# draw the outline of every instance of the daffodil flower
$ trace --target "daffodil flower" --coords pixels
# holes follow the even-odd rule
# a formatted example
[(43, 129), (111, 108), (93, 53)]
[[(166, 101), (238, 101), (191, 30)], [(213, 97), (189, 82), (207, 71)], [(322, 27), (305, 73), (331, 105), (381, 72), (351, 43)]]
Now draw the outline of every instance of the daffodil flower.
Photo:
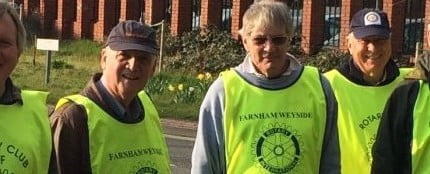
[(206, 73), (205, 74), (205, 78), (206, 80), (210, 80), (212, 77), (212, 75), (208, 72)]
[(169, 84), (168, 89), (168, 90), (173, 92), (174, 90), (175, 92), (175, 87), (173, 85)]
[(205, 75), (201, 73), (199, 75), (198, 73), (197, 79), (199, 80), (203, 80), (205, 77)]
[(182, 91), (184, 89), (184, 85), (183, 84), (179, 84), (178, 86), (178, 90)]

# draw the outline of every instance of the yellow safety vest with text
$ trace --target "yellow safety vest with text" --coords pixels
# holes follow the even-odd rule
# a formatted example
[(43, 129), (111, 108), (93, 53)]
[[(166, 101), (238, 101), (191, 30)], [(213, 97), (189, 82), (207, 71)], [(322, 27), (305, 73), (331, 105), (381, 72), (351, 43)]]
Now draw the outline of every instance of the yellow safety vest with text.
[(413, 130), (411, 154), (412, 156), (412, 174), (426, 174), (430, 173), (430, 167), (428, 164), (430, 161), (430, 102), (430, 98), (429, 83), (424, 83), (420, 79), (420, 90), (418, 93), (413, 113)]
[(225, 135), (225, 149), (227, 173), (232, 174), (258, 174), (281, 173), (311, 174), (318, 173), (319, 169), (321, 154), (326, 122), (326, 102), (319, 74), (316, 68), (305, 67), (301, 75), (297, 81), (289, 87), (275, 90), (265, 89), (252, 85), (242, 78), (233, 70), (222, 72), (221, 77), (224, 83), (225, 95), (225, 107), (223, 123)]
[(67, 102), (72, 101), (85, 107), (88, 118), (89, 144), (92, 174), (142, 173), (149, 173), (168, 174), (170, 173), (168, 149), (163, 136), (158, 114), (152, 102), (143, 90), (138, 95), (143, 107), (145, 119), (137, 123), (123, 123), (115, 119), (104, 111), (100, 107), (87, 97), (80, 95), (74, 95), (63, 98), (57, 103), (57, 108)]
[(0, 105), (0, 174), (44, 174), (48, 173), (52, 145), (51, 132), (48, 116), (48, 111), (46, 105), (46, 101), (48, 93), (37, 91), (30, 91), (22, 90), (21, 93), (23, 104), (16, 103), (11, 105)]
[(339, 136), (341, 155), (341, 171), (345, 174), (369, 174), (372, 160), (371, 154), (371, 150), (374, 143), (384, 107), (388, 98), (397, 85), (402, 81), (404, 76), (410, 69), (400, 69), (400, 75), (392, 82), (383, 86), (365, 86), (354, 83), (349, 80), (336, 70), (332, 70), (324, 74), (330, 82), (336, 97), (338, 104), (338, 122)]

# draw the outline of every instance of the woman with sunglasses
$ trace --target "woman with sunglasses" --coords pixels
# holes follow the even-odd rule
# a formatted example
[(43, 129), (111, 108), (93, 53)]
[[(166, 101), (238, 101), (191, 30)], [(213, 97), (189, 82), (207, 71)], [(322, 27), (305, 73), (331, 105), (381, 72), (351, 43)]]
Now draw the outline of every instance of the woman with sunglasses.
[(253, 3), (243, 16), (243, 27), (240, 32), (247, 55), (242, 63), (236, 67), (221, 73), (220, 77), (211, 86), (201, 106), (198, 130), (192, 157), (192, 173), (202, 173), (206, 174), (217, 173), (311, 173), (339, 173), (340, 169), (339, 160), (339, 148), (336, 123), (336, 102), (328, 81), (314, 68), (301, 65), (295, 57), (288, 53), (290, 39), (293, 33), (293, 27), (288, 7), (284, 2), (266, 1)]

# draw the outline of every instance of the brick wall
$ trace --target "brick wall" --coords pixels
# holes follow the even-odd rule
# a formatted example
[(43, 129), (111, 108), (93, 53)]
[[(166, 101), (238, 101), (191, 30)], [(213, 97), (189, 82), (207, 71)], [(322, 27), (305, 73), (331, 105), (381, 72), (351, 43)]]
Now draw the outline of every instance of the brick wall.
[(387, 13), (388, 19), (390, 23), (391, 29), (392, 55), (397, 56), (402, 53), (403, 37), (405, 13), (406, 1), (402, 0), (385, 0), (383, 3), (383, 10)]
[(233, 38), (238, 38), (238, 31), (241, 29), (242, 25), (242, 17), (244, 14), (246, 10), (253, 2), (253, 0), (232, 0), (232, 4), (233, 4), (232, 8), (231, 25), (231, 31)]
[(316, 52), (322, 45), (323, 41), (324, 29), (324, 8), (320, 8), (324, 6), (323, 1), (309, 0), (304, 0), (303, 5), (302, 28), (302, 38), (301, 47), (303, 48), (304, 52), (308, 54), (312, 54)]
[(171, 26), (170, 30), (172, 35), (177, 36), (175, 35), (180, 35), (184, 32), (191, 31), (192, 11), (192, 0), (172, 0), (172, 11)]
[(58, 9), (57, 14), (57, 19), (55, 25), (55, 27), (57, 31), (57, 37), (61, 39), (71, 39), (73, 35), (73, 25), (75, 20), (76, 22), (76, 13), (77, 9), (76, 4), (76, 0), (58, 0), (57, 9)]
[(121, 0), (120, 13), (120, 21), (129, 20), (139, 20), (141, 12), (143, 12), (143, 5), (139, 4), (142, 3), (142, 2), (138, 0)]
[(42, 33), (41, 31), (42, 37), (53, 37), (49, 35), (55, 32), (54, 28), (54, 24), (57, 17), (57, 1), (55, 0), (42, 0), (40, 4), (40, 10), (41, 18), (40, 16), (41, 22), (40, 20), (42, 27)]
[[(144, 7), (145, 16), (145, 22), (149, 24), (154, 24), (160, 22), (166, 14), (166, 0), (53, 0), (21, 0), (26, 15), (30, 11), (39, 9), (43, 37), (57, 37), (61, 39), (76, 38), (91, 38), (98, 41), (103, 41), (110, 31), (113, 26), (117, 24), (119, 20), (132, 19), (138, 20)], [(324, 25), (324, 15), (323, 0), (303, 0), (302, 33), (302, 47), (306, 53), (314, 53), (323, 45)], [(379, 0), (382, 4), (382, 8), (388, 15), (392, 28), (392, 45), (394, 54), (399, 54), (402, 50), (405, 10), (407, 0)], [(172, 0), (170, 9), (171, 15), (170, 31), (172, 35), (178, 35), (191, 30), (192, 12), (192, 0)], [(340, 42), (339, 49), (347, 51), (346, 38), (349, 32), (349, 26), (352, 15), (363, 7), (363, 1), (359, 0), (342, 0), (340, 28)], [(208, 25), (221, 26), (222, 0), (201, 0), (201, 9), (200, 24), (202, 27)], [(246, 10), (254, 0), (232, 0), (231, 33), (234, 38), (238, 38), (238, 31), (242, 26), (242, 17)], [(430, 20), (430, 0), (423, 0), (425, 3), (425, 18)], [(425, 43), (423, 47), (430, 49), (429, 43)], [(280, 0), (286, 2), (292, 2), (289, 0)]]
[(74, 22), (73, 29), (73, 38), (92, 38), (92, 34), (93, 28), (92, 22), (94, 21), (95, 5), (93, 1), (83, 0), (76, 0), (77, 4), (76, 21)]
[(203, 27), (210, 26), (214, 26), (218, 28), (221, 28), (222, 16), (222, 1), (220, 0), (201, 0), (201, 5), (200, 26)]
[(354, 0), (344, 0), (342, 1), (341, 14), (340, 39), (339, 48), (344, 51), (347, 51), (348, 49), (347, 42), (346, 38), (350, 32), (349, 28), (350, 26), (350, 22), (352, 18), (353, 15), (362, 8), (363, 4), (362, 1)]
[(165, 9), (163, 9), (165, 1), (163, 0), (145, 0), (145, 23), (150, 24), (154, 24), (159, 22), (164, 19), (163, 18), (165, 13)]

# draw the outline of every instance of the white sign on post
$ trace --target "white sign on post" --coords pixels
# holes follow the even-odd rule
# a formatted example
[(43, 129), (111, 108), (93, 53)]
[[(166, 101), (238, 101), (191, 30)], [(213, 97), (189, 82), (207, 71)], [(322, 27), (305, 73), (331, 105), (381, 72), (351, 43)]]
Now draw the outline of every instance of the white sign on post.
[(36, 42), (36, 48), (39, 50), (56, 51), (60, 50), (59, 49), (59, 40), (55, 39), (40, 39), (38, 38)]
[(36, 42), (36, 49), (41, 50), (46, 50), (47, 53), (46, 57), (46, 61), (45, 80), (45, 84), (46, 86), (49, 82), (50, 78), (50, 73), (51, 55), (51, 51), (58, 51), (59, 49), (59, 40), (55, 39), (37, 39)]

